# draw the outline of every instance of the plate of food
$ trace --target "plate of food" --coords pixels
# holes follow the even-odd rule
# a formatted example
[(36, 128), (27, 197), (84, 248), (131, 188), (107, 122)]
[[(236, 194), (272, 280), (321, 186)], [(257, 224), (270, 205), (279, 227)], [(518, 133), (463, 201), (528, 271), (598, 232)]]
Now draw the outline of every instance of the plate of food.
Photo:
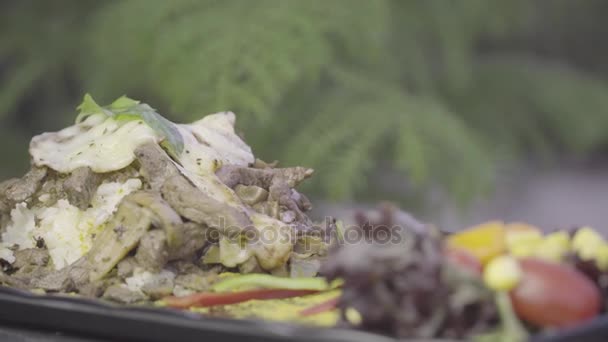
[(351, 224), (329, 217), (315, 223), (308, 214), (313, 204), (296, 186), (313, 176), (313, 170), (299, 166), (282, 167), (256, 158), (251, 148), (234, 130), (236, 115), (230, 112), (211, 114), (191, 124), (174, 124), (145, 104), (123, 96), (105, 107), (86, 95), (73, 126), (32, 137), (29, 149), (31, 168), (23, 177), (0, 182), (0, 302), (7, 310), (0, 310), (0, 324), (79, 333), (97, 337), (153, 341), (213, 338), (271, 341), (385, 341), (400, 339), (504, 341), (590, 339), (606, 337), (605, 307), (608, 261), (608, 243), (591, 227), (547, 233), (526, 223), (489, 222), (450, 235), (420, 221), (391, 204), (381, 204), (377, 210), (359, 213)]

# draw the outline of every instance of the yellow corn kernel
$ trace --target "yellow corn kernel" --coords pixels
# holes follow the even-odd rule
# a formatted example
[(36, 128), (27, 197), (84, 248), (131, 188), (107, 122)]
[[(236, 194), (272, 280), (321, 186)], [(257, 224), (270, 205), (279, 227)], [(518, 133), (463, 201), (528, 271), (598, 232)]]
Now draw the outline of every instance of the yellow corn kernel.
[(511, 256), (506, 255), (504, 256), (500, 256), (493, 259), (487, 264), (484, 270), (483, 279), (486, 286), (496, 291), (509, 291), (518, 285), (522, 277), (522, 272), (516, 259)]
[(607, 271), (608, 269), (608, 244), (602, 244), (598, 249), (597, 247), (596, 260), (596, 264), (598, 268), (602, 271)]
[(356, 310), (353, 308), (348, 308), (345, 312), (346, 318), (350, 324), (355, 325), (355, 326), (360, 325), (362, 321), (362, 317), (360, 313)]
[(545, 241), (538, 245), (533, 254), (533, 256), (544, 260), (558, 263), (562, 261), (562, 259), (568, 250), (563, 248), (557, 244)]
[(540, 229), (534, 226), (524, 223), (510, 223), (505, 226), (505, 242), (508, 252), (515, 257), (523, 257), (532, 256), (537, 246), (544, 238)]
[(546, 235), (544, 239), (545, 241), (549, 242), (567, 250), (571, 249), (570, 248), (570, 234), (564, 231), (558, 231)]
[(508, 247), (508, 250), (511, 255), (515, 257), (520, 258), (528, 257), (534, 255), (535, 251), (537, 247), (542, 241), (535, 241), (533, 242), (521, 242), (517, 244), (512, 245)]
[(590, 227), (583, 227), (577, 231), (572, 239), (572, 250), (578, 254), (581, 259), (585, 260), (589, 260), (594, 259), (596, 255), (598, 250), (606, 242), (601, 235)]
[(532, 255), (541, 259), (558, 263), (562, 261), (563, 257), (568, 253), (570, 243), (569, 239), (569, 235), (565, 232), (553, 232), (555, 233), (548, 234), (536, 247)]

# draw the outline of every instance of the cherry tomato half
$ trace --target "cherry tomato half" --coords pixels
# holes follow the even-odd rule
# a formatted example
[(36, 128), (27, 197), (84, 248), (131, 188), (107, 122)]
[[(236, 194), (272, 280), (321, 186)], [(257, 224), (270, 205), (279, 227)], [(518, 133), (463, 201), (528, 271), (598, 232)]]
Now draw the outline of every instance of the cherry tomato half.
[(531, 258), (520, 259), (520, 264), (523, 274), (521, 281), (517, 287), (510, 293), (514, 309), (518, 316), (528, 322), (541, 327), (566, 327), (575, 325), (595, 317), (600, 312), (601, 300), (599, 290), (592, 281), (580, 272), (569, 266)]

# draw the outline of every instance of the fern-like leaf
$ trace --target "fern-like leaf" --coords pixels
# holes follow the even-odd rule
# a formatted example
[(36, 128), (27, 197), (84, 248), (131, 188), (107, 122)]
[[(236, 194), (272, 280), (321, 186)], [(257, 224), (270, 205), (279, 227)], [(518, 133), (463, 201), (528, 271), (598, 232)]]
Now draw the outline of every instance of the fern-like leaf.
[[(557, 143), (564, 149), (581, 153), (606, 142), (605, 128), (608, 123), (608, 84), (560, 64), (540, 63), (533, 60), (512, 57), (485, 61), (477, 66), (475, 86), (471, 88), (461, 109), (467, 121), (490, 139), (501, 139), (505, 145), (515, 146), (519, 144), (522, 148), (541, 147)], [(487, 140), (491, 144), (496, 145), (497, 140)]]
[[(347, 15), (354, 10), (343, 1), (286, 1), (262, 0), (258, 1), (236, 0), (223, 2), (178, 0), (170, 2), (171, 16), (167, 12), (167, 1), (136, 0), (108, 5), (95, 22), (92, 39), (97, 45), (90, 48), (95, 51), (91, 69), (96, 78), (103, 79), (105, 89), (117, 88), (124, 93), (123, 73), (139, 72), (159, 79), (149, 83), (150, 90), (159, 96), (177, 112), (190, 112), (193, 117), (220, 110), (233, 110), (239, 112), (246, 126), (251, 126), (255, 120), (269, 120), (274, 108), (288, 89), (305, 75), (319, 73), (333, 60), (331, 34), (339, 35), (346, 27), (343, 20), (337, 26), (334, 17), (341, 15), (357, 23), (367, 16), (374, 17), (374, 11), (363, 12), (357, 7), (357, 17)], [(368, 1), (358, 1), (357, 4), (369, 9), (387, 9), (382, 4), (385, 0), (379, 0), (370, 5)], [(100, 69), (96, 66), (107, 60), (115, 61), (111, 68)], [(112, 36), (111, 46), (99, 44), (101, 37)], [(136, 11), (147, 14), (136, 19), (128, 16)], [(120, 32), (132, 32), (138, 39), (125, 35)], [(365, 32), (365, 27), (355, 32)]]
[[(335, 198), (351, 197), (364, 189), (369, 172), (378, 161), (395, 161), (395, 165), (408, 172), (415, 185), (427, 185), (437, 180), (442, 181), (457, 196), (463, 198), (472, 193), (470, 189), (488, 185), (492, 162), (472, 131), (451, 112), (431, 98), (412, 94), (398, 86), (375, 80), (371, 77), (363, 78), (349, 70), (336, 69), (332, 73), (335, 79), (337, 90), (329, 95), (326, 104), (308, 125), (301, 127), (294, 139), (288, 142), (285, 157), (288, 161), (304, 163), (320, 169), (329, 174), (320, 185)], [(396, 156), (386, 155), (386, 151), (396, 150)], [(395, 141), (394, 148), (388, 145), (391, 141)]]

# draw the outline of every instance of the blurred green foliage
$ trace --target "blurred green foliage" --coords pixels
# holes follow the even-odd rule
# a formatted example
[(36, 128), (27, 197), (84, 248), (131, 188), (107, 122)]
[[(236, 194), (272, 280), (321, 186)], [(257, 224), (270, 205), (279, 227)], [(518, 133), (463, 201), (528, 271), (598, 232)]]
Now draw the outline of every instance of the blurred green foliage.
[(105, 104), (124, 94), (148, 103), (171, 119), (186, 122), (216, 111), (231, 110), (238, 114), (238, 125), (260, 158), (315, 167), (318, 172), (309, 190), (337, 199), (370, 196), (369, 176), (384, 167), (401, 169), (419, 189), (439, 180), (457, 199), (466, 199), (491, 184), (493, 165), (531, 153), (560, 152), (585, 154), (605, 145), (608, 120), (608, 86), (604, 61), (595, 53), (607, 30), (601, 25), (608, 9), (607, 1), (449, 0), (142, 0), (102, 1), (84, 0), (20, 1), (0, 3), (0, 146), (4, 175), (20, 173), (26, 166), (26, 143), (32, 133), (60, 128), (72, 122), (78, 102), (86, 91)]

